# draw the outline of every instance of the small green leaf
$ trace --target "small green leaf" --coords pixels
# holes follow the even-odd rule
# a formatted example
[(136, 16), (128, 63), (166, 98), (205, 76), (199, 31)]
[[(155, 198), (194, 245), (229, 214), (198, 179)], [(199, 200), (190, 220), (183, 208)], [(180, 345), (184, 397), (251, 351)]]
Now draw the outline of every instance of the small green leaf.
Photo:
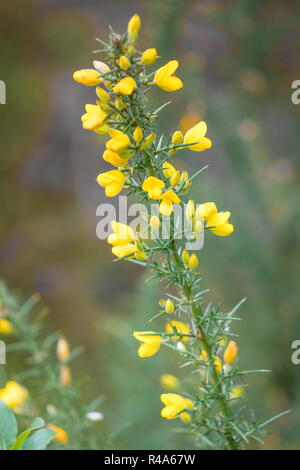
[(19, 450), (21, 449), (23, 444), (32, 432), (45, 426), (45, 421), (41, 418), (38, 417), (34, 419), (34, 420), (28, 428), (18, 436), (16, 441), (14, 445), (11, 448), (11, 450)]
[(17, 433), (17, 424), (16, 419), (13, 412), (4, 402), (0, 400), (0, 448), (5, 449), (9, 449), (14, 443), (16, 439)]
[(40, 429), (28, 437), (24, 443), (22, 449), (25, 450), (44, 450), (51, 441), (53, 438), (55, 434), (55, 432), (49, 429)]

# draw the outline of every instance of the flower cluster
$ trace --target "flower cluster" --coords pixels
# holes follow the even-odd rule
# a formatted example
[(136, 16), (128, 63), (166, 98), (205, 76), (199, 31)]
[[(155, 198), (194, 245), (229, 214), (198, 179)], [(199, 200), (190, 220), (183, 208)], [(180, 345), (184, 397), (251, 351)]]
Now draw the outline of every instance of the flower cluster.
[[(139, 343), (138, 354), (141, 358), (152, 357), (163, 345), (178, 351), (183, 366), (193, 366), (198, 378), (194, 389), (181, 395), (176, 393), (163, 393), (160, 398), (164, 406), (160, 415), (167, 419), (181, 418), (183, 422), (191, 426), (194, 435), (198, 436), (201, 443), (214, 447), (236, 449), (254, 435), (258, 427), (249, 425), (231, 410), (231, 400), (240, 398), (244, 393), (233, 393), (238, 389), (244, 391), (240, 378), (246, 374), (238, 372), (236, 364), (238, 349), (236, 342), (230, 339), (231, 335), (229, 328), (236, 308), (226, 315), (210, 305), (205, 307), (197, 269), (199, 262), (196, 253), (189, 253), (174, 237), (176, 222), (175, 206), (179, 205), (184, 208), (186, 218), (191, 224), (194, 238), (206, 230), (220, 237), (229, 236), (235, 229), (229, 221), (230, 211), (219, 211), (215, 202), (196, 203), (187, 197), (194, 179), (202, 170), (190, 177), (187, 171), (180, 171), (174, 166), (173, 157), (178, 151), (188, 149), (194, 152), (201, 152), (212, 148), (212, 141), (207, 136), (207, 124), (201, 120), (183, 133), (177, 129), (168, 136), (160, 135), (157, 129), (158, 115), (165, 105), (153, 111), (148, 111), (146, 94), (154, 86), (168, 92), (175, 92), (183, 87), (183, 81), (175, 75), (179, 66), (178, 60), (172, 60), (150, 73), (147, 69), (160, 58), (155, 48), (150, 48), (141, 53), (137, 49), (135, 44), (141, 25), (140, 16), (134, 15), (129, 21), (127, 30), (122, 36), (112, 31), (109, 43), (98, 39), (107, 58), (106, 63), (94, 61), (92, 69), (81, 70), (74, 73), (74, 79), (81, 84), (96, 87), (96, 104), (86, 104), (86, 112), (82, 117), (83, 128), (108, 136), (102, 158), (115, 168), (98, 175), (97, 182), (104, 188), (107, 197), (117, 196), (124, 188), (128, 190), (127, 194), (136, 196), (147, 205), (153, 204), (157, 205), (156, 215), (147, 218), (147, 227), (140, 231), (114, 220), (111, 225), (112, 231), (107, 240), (112, 247), (112, 253), (118, 258), (124, 258), (151, 270), (154, 277), (177, 288), (177, 294), (170, 293), (160, 303), (160, 310), (152, 319), (166, 319), (163, 331), (137, 331), (132, 334)], [(149, 230), (158, 230), (167, 221), (175, 228), (168, 239), (150, 239), (145, 236)], [(165, 373), (165, 382), (171, 390), (178, 379)], [(170, 321), (170, 314), (176, 319)]]

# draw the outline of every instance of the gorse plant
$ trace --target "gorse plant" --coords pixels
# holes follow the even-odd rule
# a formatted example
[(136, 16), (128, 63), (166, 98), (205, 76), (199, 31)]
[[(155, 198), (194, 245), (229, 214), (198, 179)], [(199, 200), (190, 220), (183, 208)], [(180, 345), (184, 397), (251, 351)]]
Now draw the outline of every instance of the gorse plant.
[[(177, 209), (182, 207), (184, 216), (191, 229), (187, 237), (189, 242), (201, 239), (207, 230), (217, 236), (229, 236), (235, 228), (229, 221), (230, 212), (220, 212), (214, 202), (206, 202), (198, 205), (187, 197), (193, 181), (204, 168), (190, 177), (186, 171), (178, 172), (171, 159), (180, 150), (188, 149), (199, 152), (209, 149), (213, 143), (206, 137), (207, 125), (202, 120), (183, 135), (179, 130), (168, 136), (159, 135), (157, 127), (158, 114), (166, 105), (154, 110), (149, 110), (147, 96), (151, 87), (156, 86), (168, 92), (175, 92), (184, 86), (181, 79), (175, 75), (179, 64), (176, 60), (172, 60), (152, 73), (147, 70), (159, 57), (155, 48), (139, 52), (135, 44), (141, 24), (140, 16), (135, 15), (130, 19), (126, 34), (120, 35), (111, 30), (109, 43), (98, 39), (102, 46), (98, 52), (106, 53), (105, 62), (94, 61), (93, 68), (74, 72), (74, 79), (81, 84), (96, 87), (97, 104), (86, 104), (86, 113), (81, 117), (83, 128), (101, 134), (110, 135), (102, 158), (116, 168), (98, 175), (97, 182), (104, 188), (107, 197), (115, 197), (125, 188), (149, 210), (142, 214), (142, 222), (133, 226), (113, 220), (111, 224), (112, 230), (107, 239), (116, 258), (135, 263), (151, 271), (151, 278), (158, 278), (170, 291), (160, 303), (160, 311), (150, 320), (165, 320), (164, 331), (137, 331), (132, 334), (139, 343), (138, 355), (143, 359), (157, 353), (162, 346), (167, 346), (179, 355), (179, 363), (192, 369), (193, 381), (186, 390), (180, 393), (162, 393), (161, 398), (163, 405), (161, 416), (167, 419), (181, 418), (196, 438), (198, 446), (219, 449), (237, 449), (248, 445), (251, 440), (261, 442), (259, 435), (263, 433), (266, 424), (275, 418), (263, 423), (255, 420), (244, 405), (240, 405), (247, 375), (259, 370), (239, 371), (237, 364), (238, 347), (229, 328), (242, 301), (227, 314), (205, 302), (200, 283), (197, 254), (185, 248), (183, 239), (179, 236), (182, 214)], [(178, 392), (176, 377), (166, 375), (163, 380), (171, 390)]]

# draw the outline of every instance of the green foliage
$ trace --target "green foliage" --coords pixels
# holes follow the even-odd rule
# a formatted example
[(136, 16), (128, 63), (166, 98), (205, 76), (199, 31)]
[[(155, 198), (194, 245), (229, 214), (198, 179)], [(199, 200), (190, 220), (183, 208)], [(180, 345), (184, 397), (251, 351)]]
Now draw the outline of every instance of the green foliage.
[(44, 450), (54, 437), (55, 432), (49, 429), (45, 429), (45, 423), (43, 419), (39, 418), (35, 418), (31, 425), (24, 431), (21, 434), (17, 435), (17, 420), (12, 410), (4, 402), (0, 400), (0, 450)]

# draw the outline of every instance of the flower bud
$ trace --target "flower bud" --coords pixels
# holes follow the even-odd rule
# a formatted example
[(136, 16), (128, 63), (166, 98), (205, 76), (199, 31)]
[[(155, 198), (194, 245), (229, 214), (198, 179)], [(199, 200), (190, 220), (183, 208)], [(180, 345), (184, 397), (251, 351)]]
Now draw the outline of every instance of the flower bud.
[(237, 345), (235, 341), (230, 341), (224, 353), (224, 355), (223, 357), (225, 362), (230, 365), (234, 362), (236, 358), (238, 353), (238, 349)]
[(68, 360), (70, 353), (69, 345), (66, 339), (63, 336), (58, 340), (57, 345), (57, 349), (56, 351), (58, 360), (61, 362), (64, 362)]
[(186, 208), (186, 218), (189, 222), (194, 217), (195, 213), (195, 205), (193, 200), (189, 200), (187, 205)]
[(183, 412), (181, 413), (180, 414), (180, 418), (185, 424), (189, 424), (191, 421), (191, 417), (189, 413), (187, 412)]
[(58, 426), (54, 424), (49, 423), (47, 426), (47, 428), (55, 432), (53, 439), (63, 444), (67, 444), (69, 440), (69, 438), (68, 434), (65, 430)]
[(148, 135), (146, 139), (144, 141), (141, 147), (141, 150), (145, 150), (149, 148), (155, 140), (156, 139), (156, 135), (153, 131), (152, 133)]
[(119, 59), (118, 61), (119, 65), (122, 70), (127, 70), (131, 65), (131, 64), (128, 58), (124, 55), (122, 55)]
[(127, 29), (130, 41), (132, 41), (132, 42), (136, 40), (141, 26), (141, 20), (138, 14), (136, 14), (132, 16), (128, 24), (128, 25)]
[(152, 229), (153, 230), (157, 230), (160, 226), (160, 221), (158, 216), (151, 216), (150, 221), (150, 226)]
[(143, 139), (143, 131), (141, 127), (139, 126), (137, 126), (134, 131), (133, 133), (133, 137), (136, 142), (138, 143), (142, 141)]
[(66, 365), (65, 365), (61, 367), (60, 376), (60, 377), (59, 381), (61, 386), (66, 387), (71, 385), (72, 381), (72, 376), (71, 369)]
[(145, 252), (143, 251), (137, 251), (135, 254), (135, 258), (138, 260), (143, 261), (147, 260), (147, 256)]
[(196, 254), (194, 252), (190, 257), (188, 264), (188, 267), (191, 269), (196, 269), (198, 265), (198, 259)]
[(102, 88), (100, 87), (96, 87), (96, 93), (99, 99), (104, 102), (108, 102), (110, 101), (110, 97), (108, 93)]
[(157, 52), (155, 48), (149, 48), (143, 52), (141, 59), (141, 63), (144, 65), (149, 65), (153, 64), (156, 60), (158, 56), (157, 57)]
[(180, 182), (181, 184), (185, 183), (188, 179), (188, 173), (185, 171), (184, 170), (181, 174)]
[(183, 262), (187, 265), (189, 264), (189, 259), (190, 259), (188, 251), (186, 250), (187, 249), (183, 250), (182, 254), (182, 258)]
[(115, 107), (116, 107), (118, 111), (122, 111), (123, 108), (124, 110), (125, 105), (121, 97), (117, 97), (119, 98), (116, 98), (115, 103)]
[(109, 66), (105, 63), (100, 61), (94, 60), (93, 62), (93, 66), (100, 74), (104, 74), (110, 71), (110, 70)]
[(169, 299), (168, 298), (166, 302), (165, 309), (166, 313), (171, 314), (174, 312), (174, 307), (175, 309), (173, 302)]
[(164, 388), (169, 391), (175, 391), (179, 388), (179, 384), (180, 382), (178, 378), (173, 375), (169, 374), (164, 374), (160, 376), (160, 385)]
[(178, 145), (182, 143), (183, 139), (183, 133), (180, 131), (175, 131), (172, 136), (172, 144), (174, 145)]

